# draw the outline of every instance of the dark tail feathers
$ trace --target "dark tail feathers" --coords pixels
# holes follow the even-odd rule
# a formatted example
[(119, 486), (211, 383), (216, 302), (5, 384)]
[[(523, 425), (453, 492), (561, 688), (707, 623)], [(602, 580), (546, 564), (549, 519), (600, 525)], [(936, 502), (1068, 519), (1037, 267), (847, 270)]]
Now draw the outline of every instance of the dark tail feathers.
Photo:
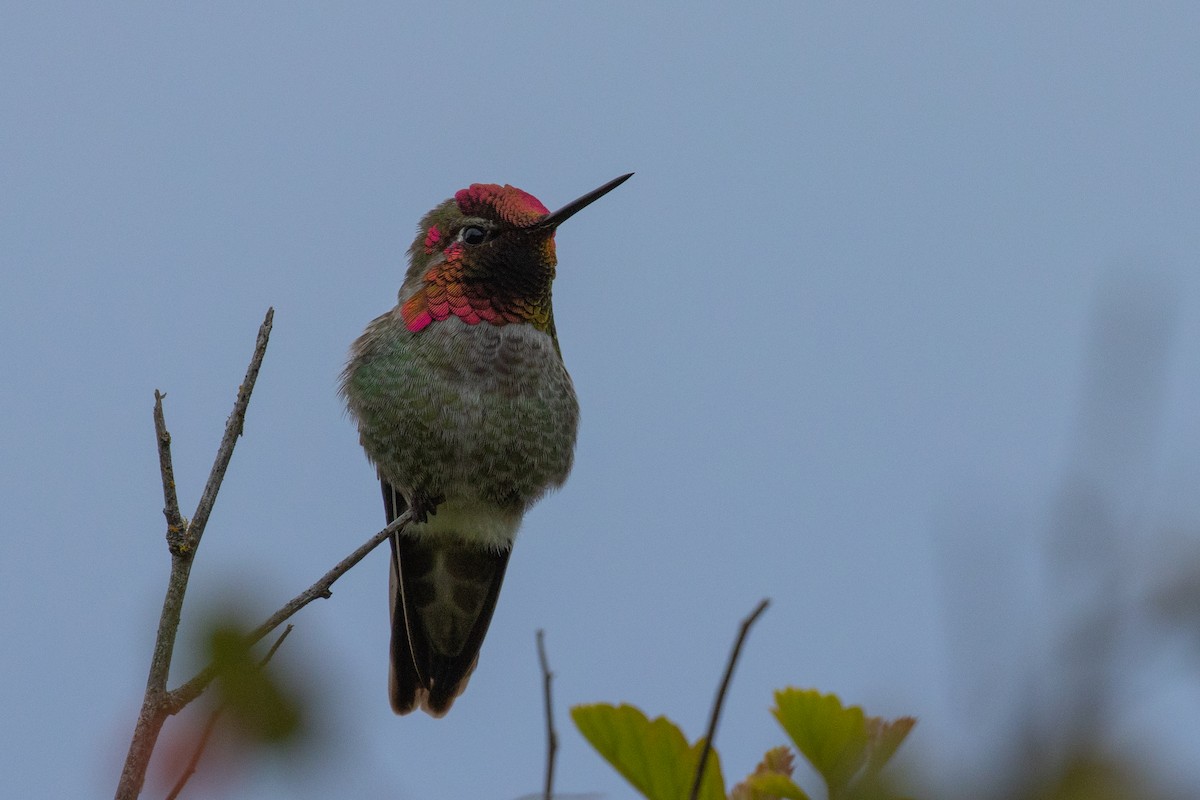
[[(401, 534), (392, 537), (391, 598), (391, 662), (389, 689), (392, 707), (399, 714), (407, 714), (419, 706), (432, 716), (442, 717), (465, 688), (478, 660), (478, 654), (492, 617), (511, 551), (494, 552), (475, 543), (447, 537), (423, 538)], [(405, 499), (384, 480), (383, 493), (389, 523), (406, 509)]]

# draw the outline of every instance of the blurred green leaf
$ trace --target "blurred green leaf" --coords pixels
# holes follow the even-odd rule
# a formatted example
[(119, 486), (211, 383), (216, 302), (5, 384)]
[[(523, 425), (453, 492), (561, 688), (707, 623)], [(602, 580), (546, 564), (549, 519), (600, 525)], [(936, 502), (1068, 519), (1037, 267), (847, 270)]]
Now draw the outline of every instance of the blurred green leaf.
[[(581, 733), (604, 758), (644, 796), (650, 800), (687, 800), (693, 782), (702, 743), (690, 746), (679, 728), (663, 716), (650, 721), (642, 711), (630, 705), (593, 704), (577, 706), (571, 709), (571, 716)], [(703, 800), (725, 800), (724, 783), (717, 754), (714, 748), (710, 754), (699, 796)]]
[(1146, 774), (1139, 775), (1136, 767), (1111, 757), (1106, 757), (1098, 753), (1081, 752), (1073, 755), (1053, 773), (1045, 775), (1040, 783), (1027, 796), (1033, 800), (1136, 800), (1144, 800), (1162, 796), (1146, 785)]
[(209, 637), (209, 647), (212, 663), (217, 671), (216, 690), (225, 714), (238, 723), (241, 731), (257, 740), (268, 743), (281, 743), (294, 737), (300, 731), (301, 715), (297, 704), (286, 696), (268, 669), (261, 667), (247, 644), (245, 632), (235, 626), (224, 624), (213, 627)]
[(824, 695), (814, 690), (803, 690), (790, 688), (775, 692), (776, 707), (771, 711), (799, 750), (825, 780), (831, 797), (837, 796), (866, 762), (869, 740), (868, 726), (861, 707), (845, 708), (835, 694)]

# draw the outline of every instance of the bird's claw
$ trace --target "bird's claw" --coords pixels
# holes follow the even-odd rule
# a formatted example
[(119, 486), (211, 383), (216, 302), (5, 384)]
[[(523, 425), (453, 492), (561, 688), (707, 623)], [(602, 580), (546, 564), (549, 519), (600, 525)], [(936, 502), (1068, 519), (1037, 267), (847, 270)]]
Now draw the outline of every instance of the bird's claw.
[(411, 507), (411, 515), (414, 522), (419, 524), (427, 522), (429, 516), (436, 515), (437, 507), (445, 500), (444, 496), (415, 495), (413, 499)]

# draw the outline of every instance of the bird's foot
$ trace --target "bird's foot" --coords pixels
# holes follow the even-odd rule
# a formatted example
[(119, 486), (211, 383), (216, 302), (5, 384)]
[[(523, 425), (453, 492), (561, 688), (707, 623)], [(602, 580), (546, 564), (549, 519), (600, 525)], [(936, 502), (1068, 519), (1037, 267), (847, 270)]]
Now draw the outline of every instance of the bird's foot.
[(420, 524), (427, 522), (429, 516), (436, 515), (437, 506), (446, 500), (443, 495), (433, 496), (422, 494), (417, 494), (412, 498), (411, 513), (413, 522)]

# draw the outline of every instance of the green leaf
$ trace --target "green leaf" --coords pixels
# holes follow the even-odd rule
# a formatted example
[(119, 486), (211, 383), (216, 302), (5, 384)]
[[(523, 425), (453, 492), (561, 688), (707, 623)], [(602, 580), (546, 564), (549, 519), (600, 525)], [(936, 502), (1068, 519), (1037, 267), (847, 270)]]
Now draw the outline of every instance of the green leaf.
[(797, 747), (826, 781), (830, 797), (847, 796), (884, 796), (877, 777), (917, 722), (909, 716), (891, 720), (867, 716), (859, 706), (844, 707), (835, 694), (824, 695), (814, 690), (790, 689), (776, 691), (776, 707), (773, 712)]
[(750, 775), (742, 785), (747, 790), (746, 797), (750, 800), (810, 800), (809, 796), (787, 775), (774, 772), (761, 772)]
[(775, 692), (776, 706), (772, 712), (800, 751), (825, 780), (831, 797), (839, 794), (866, 762), (870, 738), (866, 719), (862, 709), (856, 706), (845, 708), (835, 694), (824, 695), (814, 690), (803, 690), (790, 688)]
[[(690, 747), (676, 724), (662, 716), (649, 720), (642, 711), (630, 705), (593, 704), (577, 706), (571, 709), (571, 716), (581, 733), (604, 758), (644, 796), (650, 800), (687, 800), (694, 779), (702, 742)], [(724, 785), (717, 753), (714, 748), (710, 753), (699, 797), (703, 800), (725, 800)]]
[(239, 723), (241, 730), (260, 742), (279, 743), (293, 739), (300, 733), (302, 719), (298, 703), (284, 691), (272, 674), (255, 660), (242, 630), (230, 623), (215, 627), (209, 634), (209, 649), (216, 672), (216, 691), (227, 714)]

